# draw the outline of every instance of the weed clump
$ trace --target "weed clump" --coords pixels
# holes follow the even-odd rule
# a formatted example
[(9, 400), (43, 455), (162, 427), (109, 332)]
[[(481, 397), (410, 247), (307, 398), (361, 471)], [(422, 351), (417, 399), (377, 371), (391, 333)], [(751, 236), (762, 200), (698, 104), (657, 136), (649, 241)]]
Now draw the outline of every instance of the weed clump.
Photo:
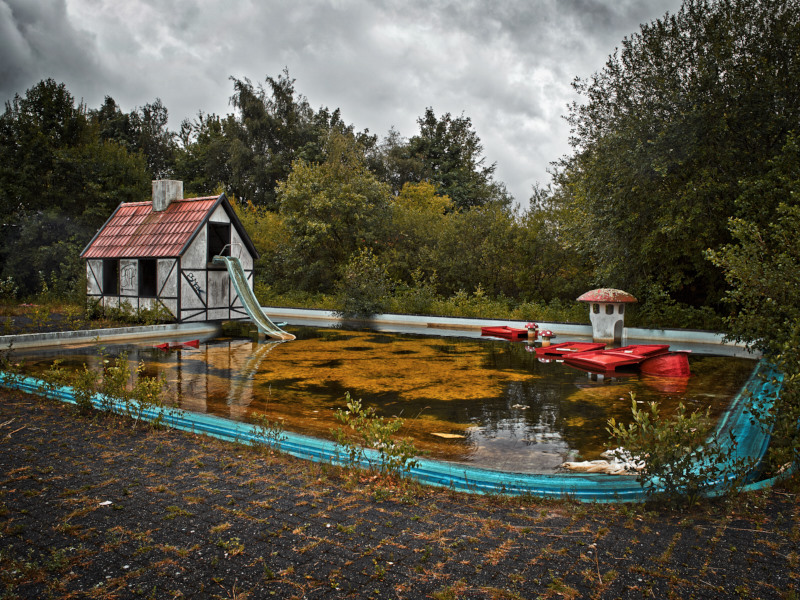
[[(332, 431), (338, 444), (346, 450), (348, 464), (352, 467), (367, 464), (373, 468), (377, 467), (383, 474), (401, 476), (407, 473), (418, 464), (417, 456), (419, 452), (410, 437), (395, 441), (394, 437), (404, 424), (404, 420), (396, 416), (389, 419), (379, 416), (373, 407), (364, 408), (361, 400), (353, 400), (348, 391), (345, 397), (347, 410), (338, 409), (334, 417), (345, 426), (346, 430), (340, 427)], [(368, 449), (376, 451), (378, 456), (372, 459)]]

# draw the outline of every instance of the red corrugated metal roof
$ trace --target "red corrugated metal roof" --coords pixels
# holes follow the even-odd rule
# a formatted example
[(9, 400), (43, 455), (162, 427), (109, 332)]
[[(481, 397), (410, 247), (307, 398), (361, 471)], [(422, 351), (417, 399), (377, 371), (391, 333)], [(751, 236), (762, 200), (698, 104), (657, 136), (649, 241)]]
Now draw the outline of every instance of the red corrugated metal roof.
[(203, 222), (219, 197), (203, 197), (172, 201), (165, 211), (159, 212), (153, 211), (151, 202), (122, 203), (81, 255), (82, 258), (143, 258), (176, 257)]

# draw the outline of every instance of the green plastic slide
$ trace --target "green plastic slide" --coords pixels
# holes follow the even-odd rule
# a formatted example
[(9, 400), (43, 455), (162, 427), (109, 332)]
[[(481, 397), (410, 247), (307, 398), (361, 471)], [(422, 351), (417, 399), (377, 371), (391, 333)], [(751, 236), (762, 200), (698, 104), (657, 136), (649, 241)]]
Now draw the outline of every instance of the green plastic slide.
[(239, 258), (218, 255), (213, 257), (213, 264), (225, 264), (234, 287), (247, 313), (256, 325), (259, 331), (268, 337), (278, 340), (294, 340), (295, 336), (281, 329), (265, 314), (249, 285)]

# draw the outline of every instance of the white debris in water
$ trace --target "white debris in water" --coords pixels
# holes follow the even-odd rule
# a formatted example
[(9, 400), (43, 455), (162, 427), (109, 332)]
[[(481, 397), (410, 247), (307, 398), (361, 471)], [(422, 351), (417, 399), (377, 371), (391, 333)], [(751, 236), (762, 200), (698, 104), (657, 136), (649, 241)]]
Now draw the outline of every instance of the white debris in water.
[(604, 473), (612, 475), (633, 475), (645, 467), (645, 461), (639, 457), (631, 455), (628, 451), (623, 448), (617, 448), (617, 449), (604, 451), (601, 455), (612, 460), (601, 460), (570, 462), (566, 462), (562, 463), (562, 467), (570, 470), (589, 473)]

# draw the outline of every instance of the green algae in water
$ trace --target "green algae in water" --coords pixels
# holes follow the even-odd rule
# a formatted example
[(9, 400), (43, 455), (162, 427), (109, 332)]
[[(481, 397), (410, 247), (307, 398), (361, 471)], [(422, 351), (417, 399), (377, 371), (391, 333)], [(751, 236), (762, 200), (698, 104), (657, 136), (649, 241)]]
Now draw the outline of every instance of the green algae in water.
[[(264, 413), (271, 421), (280, 420), (288, 430), (330, 438), (330, 430), (339, 425), (332, 415), (337, 408), (344, 408), (345, 391), (387, 417), (398, 415), (407, 421), (400, 435), (413, 437), (417, 447), (429, 451), (431, 456), (488, 468), (521, 472), (553, 472), (564, 460), (597, 458), (608, 446), (607, 419), (630, 422), (630, 393), (640, 402), (660, 401), (663, 415), (670, 413), (681, 401), (691, 409), (711, 409), (713, 417), (721, 413), (752, 372), (756, 361), (738, 358), (689, 355), (693, 376), (686, 381), (633, 375), (611, 378), (594, 376), (557, 362), (542, 363), (526, 344), (482, 339), (444, 338), (398, 334), (306, 328), (292, 328), (298, 339), (288, 343), (257, 343), (249, 339), (221, 338), (201, 344), (199, 349), (186, 349), (165, 353), (148, 345), (105, 346), (112, 356), (126, 350), (132, 363), (145, 362), (147, 376), (163, 376), (168, 383), (170, 397), (182, 408), (245, 421)], [(98, 370), (102, 363), (94, 348), (86, 348), (34, 353), (24, 359), (31, 373), (42, 372), (57, 356), (65, 367), (77, 369), (85, 363)]]

